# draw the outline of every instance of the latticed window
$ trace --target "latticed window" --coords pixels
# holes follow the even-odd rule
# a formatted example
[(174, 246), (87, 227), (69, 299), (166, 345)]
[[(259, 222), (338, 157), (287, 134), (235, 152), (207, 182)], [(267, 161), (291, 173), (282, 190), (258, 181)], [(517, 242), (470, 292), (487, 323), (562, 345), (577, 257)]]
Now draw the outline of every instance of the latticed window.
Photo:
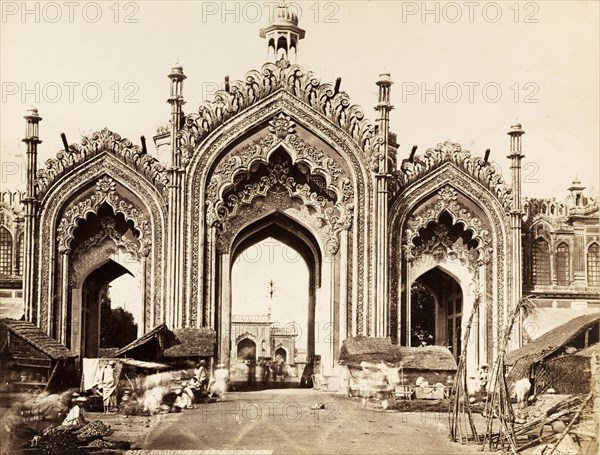
[(592, 243), (588, 249), (587, 256), (587, 278), (588, 286), (600, 286), (600, 246), (596, 243)]
[(532, 281), (534, 285), (550, 285), (550, 257), (548, 244), (543, 238), (539, 238), (533, 242), (532, 257)]
[(16, 253), (17, 255), (16, 259), (17, 271), (16, 270), (17, 275), (22, 275), (23, 273), (24, 249), (24, 236), (22, 232), (18, 237)]
[(562, 286), (566, 286), (570, 285), (570, 259), (569, 248), (566, 243), (562, 243), (557, 247), (556, 262), (556, 266), (557, 284)]
[(11, 269), (12, 249), (12, 237), (9, 231), (5, 228), (0, 226), (0, 275), (11, 275), (12, 273)]

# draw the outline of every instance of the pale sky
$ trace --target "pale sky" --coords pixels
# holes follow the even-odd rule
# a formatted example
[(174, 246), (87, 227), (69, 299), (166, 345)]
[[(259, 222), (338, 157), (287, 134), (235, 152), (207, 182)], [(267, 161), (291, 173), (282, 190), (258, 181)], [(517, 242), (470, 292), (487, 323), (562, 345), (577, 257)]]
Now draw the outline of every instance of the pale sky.
[[(291, 3), (300, 14), (300, 24), (307, 32), (299, 47), (299, 62), (327, 83), (342, 77), (341, 88), (349, 94), (353, 103), (363, 106), (367, 117), (375, 118), (378, 75), (385, 69), (393, 78), (391, 126), (400, 143), (399, 160), (408, 156), (413, 145), (419, 145), (418, 154), (449, 138), (480, 156), (490, 147), (492, 160), (497, 162), (509, 182), (507, 130), (516, 119), (524, 125), (524, 195), (564, 197), (575, 175), (596, 194), (598, 190), (599, 160), (599, 1), (473, 2), (471, 8), (463, 2), (421, 2), (311, 1)], [(81, 135), (107, 127), (138, 144), (143, 134), (151, 149), (156, 128), (169, 120), (168, 73), (177, 60), (185, 67), (185, 112), (192, 112), (229, 75), (232, 80), (243, 79), (247, 71), (260, 68), (267, 59), (267, 45), (258, 35), (276, 1), (242, 2), (75, 2), (72, 11), (64, 2), (3, 2), (0, 35), (2, 98), (0, 114), (1, 188), (24, 188), (24, 114), (28, 107), (36, 104), (43, 119), (40, 125), (39, 163), (63, 149), (59, 133), (64, 132), (70, 143), (79, 142)], [(257, 283), (258, 295), (264, 291)]]
[[(240, 254), (234, 263), (232, 270), (232, 314), (251, 314), (266, 315), (271, 308), (272, 321), (282, 328), (295, 328), (297, 332), (297, 346), (306, 349), (308, 320), (308, 284), (309, 278), (307, 264), (296, 250), (272, 238), (268, 238), (248, 248)], [(273, 282), (273, 295), (271, 296), (269, 281)]]

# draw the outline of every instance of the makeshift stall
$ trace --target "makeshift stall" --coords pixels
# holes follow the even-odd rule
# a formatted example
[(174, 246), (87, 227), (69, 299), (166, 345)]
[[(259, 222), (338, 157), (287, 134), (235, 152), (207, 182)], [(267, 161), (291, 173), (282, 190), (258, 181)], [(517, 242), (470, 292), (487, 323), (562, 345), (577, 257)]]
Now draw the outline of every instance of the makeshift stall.
[[(534, 389), (534, 394), (544, 393), (548, 388), (555, 388), (553, 382), (556, 382), (549, 375), (552, 371), (544, 366), (553, 359), (578, 352), (599, 342), (600, 313), (595, 313), (578, 317), (547, 332), (528, 344), (507, 354), (505, 363), (510, 369), (507, 380), (510, 385), (523, 378), (531, 379)], [(582, 375), (578, 374), (568, 379), (574, 384), (590, 383), (582, 380)], [(574, 358), (566, 361), (574, 364), (579, 361), (586, 362), (583, 360)]]
[(162, 323), (135, 340), (115, 352), (114, 357), (127, 358), (133, 358), (137, 360), (152, 362), (162, 362), (164, 351), (177, 343), (174, 333), (168, 328), (166, 324)]
[(28, 322), (9, 319), (1, 319), (0, 324), (0, 375), (1, 383), (5, 391), (18, 392), (51, 390), (58, 390), (77, 385), (78, 376), (75, 364), (76, 355), (64, 346), (49, 336), (32, 323)]
[(136, 391), (139, 387), (142, 381), (149, 375), (159, 372), (166, 371), (171, 369), (170, 365), (125, 358), (84, 358), (82, 362), (82, 375), (80, 388), (87, 400), (83, 405), (86, 410), (99, 412), (102, 411), (102, 397), (98, 390), (98, 387), (102, 380), (102, 374), (104, 369), (111, 361), (115, 363), (113, 370), (114, 375), (117, 386), (115, 391), (118, 404), (122, 401), (123, 397), (130, 398)]
[(384, 387), (383, 380), (388, 384), (387, 388), (392, 387), (396, 398), (439, 399), (444, 398), (447, 394), (447, 388), (448, 377), (453, 378), (456, 371), (457, 366), (451, 352), (442, 346), (406, 347), (392, 344), (390, 338), (373, 338), (360, 336), (347, 338), (343, 343), (340, 352), (339, 363), (348, 368), (348, 377), (347, 390), (349, 396), (383, 396), (382, 391)]
[(182, 328), (173, 330), (175, 337), (175, 344), (163, 351), (163, 361), (174, 367), (185, 369), (193, 369), (200, 360), (205, 360), (208, 366), (209, 370), (212, 370), (212, 361), (215, 354), (216, 346), (216, 332), (210, 328)]

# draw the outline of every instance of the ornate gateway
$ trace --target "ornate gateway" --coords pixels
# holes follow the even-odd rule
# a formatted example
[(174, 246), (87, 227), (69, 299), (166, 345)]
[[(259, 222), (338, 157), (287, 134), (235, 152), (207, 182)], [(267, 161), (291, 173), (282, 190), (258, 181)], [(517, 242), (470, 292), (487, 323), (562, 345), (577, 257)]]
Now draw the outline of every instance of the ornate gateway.
[[(106, 129), (83, 138), (80, 144), (68, 145), (43, 167), (37, 171), (38, 124), (41, 119), (35, 109), (27, 115), (28, 185), (25, 201), (25, 245), (28, 262), (24, 275), (27, 318), (83, 356), (98, 355), (98, 293), (112, 280), (127, 272), (135, 277), (141, 290), (143, 333), (164, 322), (171, 328), (210, 327), (217, 330), (219, 362), (228, 363), (232, 342), (231, 268), (243, 249), (271, 236), (298, 250), (309, 267), (309, 362), (317, 354), (325, 371), (334, 371), (341, 342), (349, 336), (391, 337), (395, 343), (416, 343), (411, 333), (418, 327), (424, 338), (446, 345), (459, 356), (461, 315), (468, 313), (476, 297), (484, 300), (476, 319), (480, 335), (469, 355), (472, 366), (491, 359), (493, 342), (511, 305), (521, 296), (520, 263), (521, 242), (520, 171), (522, 129), (517, 124), (510, 133), (515, 186), (508, 190), (494, 166), (449, 141), (403, 161), (397, 170), (396, 137), (389, 129), (391, 78), (383, 73), (378, 81), (377, 121), (372, 124), (340, 88), (341, 80), (329, 85), (294, 63), (298, 42), (305, 34), (285, 5), (277, 7), (275, 21), (261, 32), (267, 40), (272, 60), (239, 81), (225, 83), (227, 87), (193, 112), (183, 112), (183, 68), (177, 64), (169, 74), (171, 115), (169, 126), (160, 129), (155, 139), (159, 151), (168, 150), (170, 162), (165, 166), (147, 152), (144, 137), (139, 146)], [(415, 284), (432, 294), (431, 325), (420, 312)], [(328, 343), (315, 343), (315, 325), (331, 328)]]

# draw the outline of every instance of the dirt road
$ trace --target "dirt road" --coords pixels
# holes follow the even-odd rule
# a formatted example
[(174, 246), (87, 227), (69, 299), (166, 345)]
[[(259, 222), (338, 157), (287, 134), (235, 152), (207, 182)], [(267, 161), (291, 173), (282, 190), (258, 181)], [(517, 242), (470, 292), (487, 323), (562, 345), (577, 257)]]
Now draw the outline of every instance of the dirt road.
[[(208, 450), (270, 454), (446, 454), (481, 453), (476, 446), (465, 446), (449, 442), (448, 438), (446, 414), (385, 412), (372, 406), (362, 407), (360, 400), (352, 399), (308, 389), (285, 389), (227, 394), (226, 401), (199, 405), (195, 409), (176, 414), (166, 414), (140, 420), (139, 425), (132, 425), (133, 421), (123, 421), (121, 416), (116, 416), (112, 426), (116, 431), (115, 437), (129, 436), (132, 441), (137, 439), (133, 448), (151, 450)], [(317, 402), (323, 403), (326, 407), (317, 411), (310, 408)]]

